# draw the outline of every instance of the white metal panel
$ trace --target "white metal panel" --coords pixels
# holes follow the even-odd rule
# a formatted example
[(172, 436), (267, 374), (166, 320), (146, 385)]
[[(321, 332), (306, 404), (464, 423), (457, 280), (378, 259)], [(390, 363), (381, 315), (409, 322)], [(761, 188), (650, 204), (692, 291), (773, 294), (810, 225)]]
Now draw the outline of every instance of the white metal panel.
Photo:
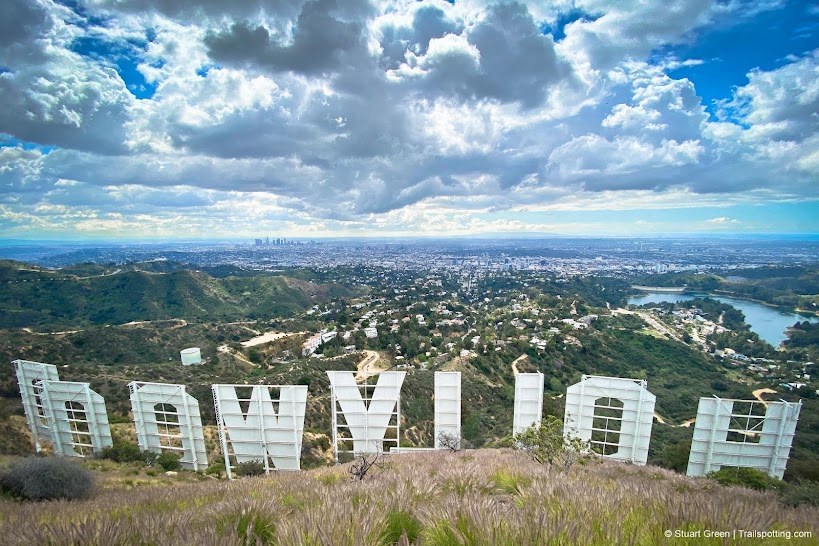
[[(567, 389), (564, 419), (564, 433), (592, 442), (592, 447), (597, 448), (608, 458), (630, 462), (642, 465), (647, 461), (656, 397), (647, 390), (647, 382), (643, 380), (583, 375), (580, 382), (571, 386)], [(601, 425), (595, 426), (596, 418)], [(603, 449), (615, 451), (607, 453)]]
[(461, 439), (461, 372), (435, 372), (435, 396), (434, 416), (435, 432), (435, 449), (441, 449), (440, 436), (443, 434), (455, 439), (460, 443)]
[[(231, 471), (232, 467), (231, 456), (239, 463), (257, 460), (262, 462), (267, 473), (272, 469), (281, 470), (299, 470), (308, 386), (304, 385), (291, 386), (267, 385), (213, 385), (214, 402), (222, 449), (225, 459), (227, 477), (232, 477)], [(239, 397), (236, 388), (253, 388), (249, 397)], [(279, 391), (278, 399), (271, 398), (271, 388)], [(247, 411), (242, 410), (241, 403), (247, 404)], [(277, 412), (274, 404), (278, 404)]]
[(103, 448), (111, 446), (112, 440), (104, 398), (91, 389), (88, 383), (43, 380), (42, 394), (43, 405), (48, 417), (55, 453), (59, 455), (82, 457), (101, 452)]
[(139, 446), (143, 450), (156, 452), (169, 451), (179, 454), (182, 467), (193, 471), (204, 470), (207, 466), (207, 457), (202, 424), (198, 401), (187, 393), (184, 385), (156, 383), (131, 382), (128, 386)]
[[(757, 401), (735, 400), (714, 398), (700, 398), (687, 471), (688, 476), (703, 476), (724, 466), (757, 468), (780, 480), (784, 475), (802, 403), (768, 402), (763, 414), (760, 410), (764, 403)], [(734, 404), (741, 404), (750, 409), (739, 412)], [(744, 438), (740, 441), (729, 441), (729, 434)]]
[(519, 373), (515, 375), (515, 392), (513, 422), (513, 434), (521, 433), (534, 424), (539, 426), (542, 419), (542, 409), (544, 389), (544, 375), (538, 371), (537, 373)]
[[(406, 372), (381, 372), (374, 390), (371, 385), (357, 385), (352, 371), (326, 371), (330, 380), (333, 400), (333, 439), (335, 456), (338, 461), (339, 448), (339, 442), (352, 438), (354, 454), (383, 452), (386, 432), (389, 429), (395, 429), (395, 439), (385, 440), (398, 446), (400, 435), (400, 393)], [(347, 429), (349, 436), (340, 433), (340, 429)], [(343, 417), (346, 424), (339, 423), (339, 417)]]
[(58, 381), (59, 375), (55, 365), (18, 359), (14, 361), (20, 393), (27, 423), (33, 435), (36, 452), (42, 451), (41, 440), (51, 441), (51, 432), (46, 413), (42, 403), (42, 380)]

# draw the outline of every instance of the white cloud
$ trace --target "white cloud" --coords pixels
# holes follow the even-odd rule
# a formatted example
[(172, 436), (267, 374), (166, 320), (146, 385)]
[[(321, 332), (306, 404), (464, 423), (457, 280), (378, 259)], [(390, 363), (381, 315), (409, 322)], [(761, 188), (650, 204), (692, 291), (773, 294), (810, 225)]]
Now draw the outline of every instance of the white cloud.
[[(290, 2), (92, 1), (83, 6), (94, 19), (47, 0), (10, 0), (25, 28), (4, 27), (0, 51), (0, 135), (12, 145), (0, 148), (0, 204), (6, 207), (5, 223), (28, 216), (47, 218), (56, 229), (70, 229), (73, 221), (83, 230), (125, 230), (155, 220), (154, 231), (209, 229), (241, 234), (258, 226), (280, 229), (299, 225), (311, 233), (361, 230), (373, 225), (387, 232), (445, 228), (454, 232), (557, 229), (552, 223), (536, 221), (538, 227), (485, 217), (505, 211), (542, 212), (659, 209), (819, 198), (819, 52), (789, 58), (776, 70), (750, 72), (749, 81), (720, 106), (720, 119), (710, 119), (691, 80), (669, 76), (669, 71), (704, 62), (674, 57), (668, 46), (696, 38), (695, 32), (742, 18), (743, 10), (773, 9), (773, 5), (674, 0), (631, 3), (601, 1), (502, 3), (480, 0), (446, 2), (294, 0)], [(565, 27), (565, 38), (557, 42), (542, 30), (570, 13), (585, 15)], [(138, 100), (127, 88), (141, 75), (153, 93)], [(95, 51), (80, 55), (77, 43), (97, 45)]]

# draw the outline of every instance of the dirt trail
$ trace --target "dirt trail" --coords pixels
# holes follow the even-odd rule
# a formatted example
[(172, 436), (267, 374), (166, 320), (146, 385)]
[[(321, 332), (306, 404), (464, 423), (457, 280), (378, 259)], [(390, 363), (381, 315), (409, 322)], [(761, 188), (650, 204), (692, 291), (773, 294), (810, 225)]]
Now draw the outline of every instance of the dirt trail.
[(662, 416), (655, 412), (653, 415), (654, 418), (658, 423), (677, 428), (689, 428), (691, 424), (695, 423), (696, 419), (694, 418), (685, 421), (679, 425), (669, 424)]
[(233, 350), (232, 348), (227, 345), (222, 345), (217, 347), (217, 352), (229, 355), (241, 361), (254, 367), (258, 367), (258, 365), (252, 362), (245, 357), (241, 352)]
[(356, 381), (361, 381), (378, 374), (382, 370), (374, 366), (379, 361), (380, 356), (377, 352), (369, 350), (364, 350), (365, 356), (357, 365), (357, 372), (355, 377)]
[(271, 342), (285, 337), (304, 334), (307, 332), (285, 332), (287, 333), (270, 331), (262, 334), (247, 341), (241, 342), (241, 345), (246, 348)]
[(184, 327), (188, 325), (187, 321), (183, 319), (157, 319), (159, 320), (133, 321), (126, 323), (120, 325), (120, 327), (134, 327), (156, 323), (172, 322), (175, 324), (169, 328), (172, 329), (176, 329)]
[(767, 407), (767, 403), (762, 397), (763, 394), (775, 394), (778, 392), (769, 388), (761, 388), (763, 389), (758, 389), (752, 392), (752, 395), (758, 400), (763, 403), (764, 406)]
[(522, 361), (528, 359), (528, 355), (527, 354), (523, 354), (514, 360), (511, 365), (514, 376), (520, 373), (517, 367), (517, 364)]

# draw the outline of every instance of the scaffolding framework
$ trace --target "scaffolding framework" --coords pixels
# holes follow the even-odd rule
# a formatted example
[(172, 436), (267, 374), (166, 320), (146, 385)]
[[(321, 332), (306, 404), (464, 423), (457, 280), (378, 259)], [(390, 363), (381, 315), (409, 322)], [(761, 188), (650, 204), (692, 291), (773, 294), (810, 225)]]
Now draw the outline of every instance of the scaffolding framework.
[[(366, 453), (390, 452), (392, 447), (400, 448), (400, 391), (407, 372), (381, 372), (375, 386), (365, 383), (359, 386), (355, 381), (354, 372), (346, 371), (327, 371), (331, 386), (334, 458), (339, 463), (339, 454), (351, 454), (355, 456)], [(387, 431), (394, 431), (394, 437), (386, 438)], [(347, 447), (351, 441), (352, 448)]]
[[(236, 464), (253, 461), (263, 463), (266, 474), (273, 470), (299, 470), (308, 386), (304, 385), (219, 385), (212, 385), (221, 449), (224, 457), (227, 477), (232, 480), (232, 472)], [(236, 389), (241, 389), (246, 395), (240, 394)]]
[(178, 454), (183, 468), (195, 471), (204, 470), (207, 466), (207, 457), (202, 424), (198, 401), (187, 393), (185, 385), (142, 382), (130, 382), (128, 386), (130, 393), (130, 400), (140, 449), (160, 453), (164, 451)]
[(541, 422), (544, 390), (544, 375), (539, 372), (536, 373), (516, 373), (515, 378), (515, 389), (513, 423), (513, 434), (521, 433), (532, 425), (539, 426)]
[(55, 365), (19, 359), (14, 361), (17, 379), (27, 424), (32, 433), (36, 451), (40, 452), (42, 448), (42, 440), (52, 442), (51, 429), (42, 400), (42, 380), (59, 381), (59, 374)]
[(564, 434), (574, 436), (590, 442), (592, 450), (608, 458), (644, 465), (647, 460), (653, 422), (653, 416), (656, 397), (647, 390), (647, 382), (642, 380), (599, 376), (583, 375), (580, 382), (567, 388), (564, 418)]
[(435, 372), (434, 395), (435, 402), (434, 409), (434, 445), (436, 449), (448, 448), (452, 446), (441, 445), (442, 435), (452, 441), (456, 441), (459, 447), (461, 443), (461, 372)]
[(687, 470), (687, 476), (703, 476), (724, 466), (753, 468), (763, 471), (781, 480), (785, 471), (801, 408), (801, 401), (794, 403), (784, 401), (776, 402), (763, 402), (755, 400), (743, 400), (714, 398), (700, 398)]
[(104, 448), (113, 445), (104, 398), (91, 389), (89, 383), (43, 380), (41, 393), (44, 409), (49, 423), (52, 442), (56, 454), (64, 456), (83, 457), (100, 453)]

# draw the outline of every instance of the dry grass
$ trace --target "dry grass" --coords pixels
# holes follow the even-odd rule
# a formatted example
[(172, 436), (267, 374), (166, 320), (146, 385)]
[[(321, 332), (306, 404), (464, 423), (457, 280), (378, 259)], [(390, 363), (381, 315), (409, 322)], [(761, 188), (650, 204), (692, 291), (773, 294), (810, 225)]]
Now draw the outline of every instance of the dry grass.
[[(327, 468), (226, 482), (213, 480), (131, 488), (103, 487), (91, 500), (30, 503), (0, 500), (0, 535), (3, 544), (101, 545), (242, 544), (304, 544), (351, 545), (409, 543), (399, 535), (405, 528), (415, 543), (427, 545), (512, 545), (709, 544), (708, 539), (665, 539), (665, 529), (701, 530), (809, 530), (819, 538), (819, 509), (783, 507), (774, 494), (719, 486), (706, 479), (693, 480), (655, 467), (644, 468), (607, 462), (575, 467), (565, 473), (533, 463), (518, 452), (482, 450), (457, 454), (432, 452), (392, 456), (383, 471), (363, 482), (349, 481), (346, 468)], [(729, 544), (816, 544), (816, 538), (785, 541), (736, 539)], [(724, 544), (720, 538), (709, 543)]]

